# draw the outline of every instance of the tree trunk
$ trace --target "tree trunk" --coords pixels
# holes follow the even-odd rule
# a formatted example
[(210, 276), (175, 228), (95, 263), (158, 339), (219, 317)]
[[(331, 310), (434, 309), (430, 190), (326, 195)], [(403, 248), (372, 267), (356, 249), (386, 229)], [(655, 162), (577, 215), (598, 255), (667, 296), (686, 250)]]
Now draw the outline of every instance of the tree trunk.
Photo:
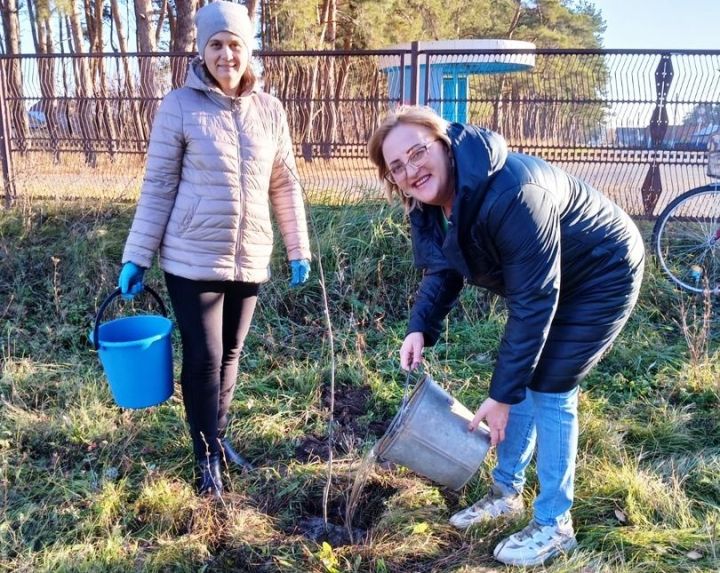
[[(321, 132), (323, 156), (330, 158), (332, 154), (331, 143), (336, 141), (337, 115), (337, 92), (333, 92), (332, 87), (336, 85), (336, 75), (335, 60), (334, 56), (328, 56), (324, 66), (325, 76), (321, 84), (325, 89), (325, 95), (322, 99), (323, 103), (321, 110)], [(325, 0), (323, 8), (323, 21), (321, 25), (321, 46), (330, 50), (335, 49), (337, 30), (336, 22), (337, 12), (337, 0)]]
[(158, 86), (157, 75), (153, 53), (156, 49), (151, 18), (153, 8), (151, 0), (134, 0), (135, 14), (136, 18), (138, 51), (142, 53), (139, 57), (140, 83), (139, 81), (143, 122), (145, 129), (149, 132), (157, 105), (157, 100), (160, 96)]
[[(162, 0), (160, 6), (156, 28), (155, 35), (155, 45), (159, 45), (160, 41), (161, 33), (164, 22), (165, 14), (169, 14), (169, 9), (168, 0)], [(174, 33), (172, 26), (170, 30), (171, 34), (171, 38)]]
[[(503, 95), (506, 90), (507, 77), (503, 75), (500, 80), (497, 96), (497, 100), (495, 104), (495, 119), (494, 117), (495, 128), (507, 137), (511, 137), (512, 125), (505, 125), (506, 120), (513, 114), (511, 108), (512, 104), (510, 100), (505, 103)], [(512, 37), (519, 23), (523, 8), (520, 0), (515, 0), (515, 11), (512, 19), (506, 34), (508, 39)]]
[(88, 59), (85, 55), (85, 51), (83, 43), (83, 36), (80, 18), (76, 5), (72, 4), (68, 15), (69, 25), (71, 32), (73, 50), (77, 57), (73, 59), (75, 79), (78, 99), (77, 116), (82, 136), (86, 163), (94, 167), (97, 160), (93, 142), (95, 138), (94, 124), (91, 120), (95, 115), (93, 100), (93, 90)]
[[(28, 119), (22, 102), (23, 92), (23, 83), (21, 63), (19, 58), (11, 57), (7, 62), (7, 84), (8, 108), (11, 118), (11, 129), (20, 151), (24, 153), (27, 148), (27, 140), (29, 128)], [(20, 39), (17, 0), (0, 0), (0, 13), (4, 33), (5, 45), (5, 53), (9, 56), (17, 56), (20, 52)]]
[(38, 22), (35, 13), (34, 0), (27, 0), (27, 6), (30, 23), (30, 27), (33, 41), (37, 54), (38, 52), (38, 47), (40, 43), (38, 36), (38, 32), (36, 26)]
[(117, 132), (115, 118), (108, 100), (108, 95), (110, 91), (108, 86), (107, 75), (105, 71), (105, 58), (101, 56), (98, 59), (98, 64), (95, 69), (96, 73), (96, 85), (100, 85), (100, 92), (98, 102), (101, 108), (102, 116), (102, 126), (106, 140), (107, 147), (113, 160), (117, 152)]
[[(172, 4), (168, 3), (166, 7), (166, 11), (168, 20), (168, 26), (170, 33), (170, 38), (174, 37), (175, 33), (176, 25), (176, 19), (174, 9)], [(159, 42), (160, 36), (160, 31), (159, 26), (156, 32), (156, 46)], [(158, 27), (160, 24), (158, 21)]]
[[(45, 118), (45, 125), (47, 129), (50, 142), (50, 147), (53, 153), (55, 162), (59, 162), (58, 128), (57, 121), (57, 103), (54, 88), (55, 84), (54, 77), (54, 61), (50, 58), (38, 58), (38, 65), (41, 99), (39, 107)], [(27, 0), (27, 7), (31, 20), (36, 53), (42, 55), (52, 53), (53, 47), (49, 20), (40, 16), (37, 12), (34, 0)]]
[(312, 145), (313, 139), (313, 127), (315, 124), (315, 114), (316, 116), (315, 102), (320, 96), (318, 83), (320, 62), (319, 57), (315, 57), (315, 62), (310, 72), (310, 81), (305, 94), (307, 105), (307, 119), (305, 129), (303, 130), (302, 141), (305, 144)]
[[(176, 52), (191, 52), (195, 41), (195, 32), (193, 20), (195, 12), (196, 0), (175, 0), (176, 14), (176, 24), (173, 36), (171, 40), (171, 51)], [(185, 80), (187, 65), (187, 61), (185, 57), (175, 57), (171, 59), (172, 73), (172, 84), (173, 88), (181, 87)]]
[[(309, 81), (306, 90), (298, 92), (298, 97), (303, 98), (307, 103), (307, 112), (305, 116), (305, 123), (301, 138), (306, 158), (312, 155), (310, 151), (314, 142), (319, 140), (321, 144), (321, 154), (329, 158), (331, 137), (335, 130), (336, 121), (334, 110), (330, 108), (334, 103), (330, 87), (334, 85), (335, 77), (334, 58), (328, 57), (322, 61), (319, 56), (314, 58), (314, 62), (311, 66)], [(336, 37), (336, 15), (337, 9), (336, 0), (324, 0), (320, 14), (320, 29), (318, 37), (318, 48), (326, 47), (334, 48)]]
[(256, 17), (258, 4), (258, 0), (248, 0), (244, 3), (246, 7), (248, 12), (248, 14), (250, 19), (253, 24), (256, 22)]
[[(103, 21), (102, 17), (104, 5), (103, 0), (96, 0), (93, 12), (88, 0), (85, 0), (86, 18), (91, 45), (91, 52), (98, 55), (93, 61), (93, 76), (96, 89), (96, 105), (98, 106), (96, 115), (97, 123), (97, 132), (100, 137), (105, 137), (108, 150), (113, 160), (117, 151), (117, 133), (115, 119), (108, 103), (108, 95), (110, 91), (108, 87), (107, 75), (105, 71), (105, 59), (103, 55)], [(92, 33), (89, 32), (92, 27)]]
[[(142, 120), (141, 111), (136, 98), (138, 93), (136, 88), (134, 74), (131, 68), (127, 53), (127, 42), (124, 31), (123, 24), (119, 9), (118, 0), (111, 0), (111, 8), (112, 16), (114, 21), (119, 48), (121, 54), (125, 79), (125, 88), (126, 96), (121, 99), (129, 102), (130, 112), (130, 119), (131, 133), (128, 135), (130, 140), (136, 142), (136, 146), (147, 138)], [(118, 109), (118, 117), (120, 122), (124, 123), (125, 114)], [(121, 126), (121, 133), (124, 131)]]
[(95, 24), (95, 20), (89, 0), (84, 0), (83, 4), (85, 15), (85, 19), (87, 30), (89, 46), (88, 52), (91, 53), (97, 52), (96, 41), (97, 32)]
[(339, 133), (339, 141), (342, 143), (346, 142), (346, 138), (344, 120), (346, 114), (340, 109), (343, 104), (341, 102), (346, 91), (350, 65), (350, 60), (349, 56), (343, 56), (337, 67), (336, 80), (334, 95), (334, 104), (335, 116), (337, 124), (335, 133)]
[(516, 3), (515, 12), (507, 32), (507, 38), (511, 39), (513, 34), (515, 31), (519, 23), (520, 17), (522, 13), (522, 4), (520, 0), (515, 0)]

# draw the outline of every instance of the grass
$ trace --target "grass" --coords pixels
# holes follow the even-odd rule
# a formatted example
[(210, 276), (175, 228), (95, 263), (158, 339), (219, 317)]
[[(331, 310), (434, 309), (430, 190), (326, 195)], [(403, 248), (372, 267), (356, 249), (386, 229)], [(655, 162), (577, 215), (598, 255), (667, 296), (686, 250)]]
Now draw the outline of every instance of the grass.
[[(145, 410), (122, 410), (115, 406), (99, 363), (86, 340), (99, 304), (114, 286), (133, 207), (117, 203), (72, 204), (32, 202), (0, 213), (0, 571), (145, 571), (482, 572), (503, 570), (491, 557), (493, 545), (530, 518), (478, 526), (463, 534), (450, 528), (446, 518), (484, 493), (491, 465), (487, 463), (460, 493), (443, 489), (402, 468), (374, 464), (359, 497), (351, 526), (360, 531), (353, 544), (330, 543), (308, 536), (304, 524), (327, 513), (328, 522), (343, 528), (348, 497), (363, 457), (383, 432), (401, 400), (404, 378), (396, 357), (418, 276), (412, 267), (408, 232), (400, 212), (383, 205), (344, 207), (312, 206), (313, 227), (320, 247), (334, 336), (334, 364), (331, 359), (319, 284), (289, 290), (281, 245), (272, 263), (274, 279), (263, 287), (257, 313), (242, 359), (230, 433), (237, 446), (259, 466), (256, 472), (226, 475), (228, 493), (221, 504), (196, 497), (192, 489), (193, 463), (179, 390), (162, 406)], [(583, 384), (579, 457), (574, 514), (580, 548), (545, 568), (554, 572), (696, 572), (720, 570), (720, 420), (720, 365), (717, 340), (699, 341), (682, 330), (688, 308), (650, 262), (639, 305), (617, 343)], [(486, 393), (505, 317), (502, 300), (466, 288), (439, 344), (427, 353), (428, 370), (471, 410)], [(330, 382), (335, 385), (332, 467), (327, 463)], [(110, 314), (144, 312), (144, 301), (114, 304)], [(526, 496), (529, 504), (538, 486), (531, 466)], [(147, 279), (164, 293), (160, 271), (153, 269)]]

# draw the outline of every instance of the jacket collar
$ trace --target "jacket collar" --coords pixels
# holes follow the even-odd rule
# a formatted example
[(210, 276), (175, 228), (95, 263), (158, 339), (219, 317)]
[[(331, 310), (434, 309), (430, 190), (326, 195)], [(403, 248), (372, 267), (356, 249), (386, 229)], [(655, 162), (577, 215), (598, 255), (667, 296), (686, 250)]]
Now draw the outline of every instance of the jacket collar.
[(190, 63), (188, 69), (185, 86), (205, 93), (222, 107), (229, 109), (233, 109), (233, 103), (258, 91), (256, 85), (254, 85), (239, 96), (229, 96), (224, 93), (216, 83), (205, 66), (200, 56), (196, 56)]

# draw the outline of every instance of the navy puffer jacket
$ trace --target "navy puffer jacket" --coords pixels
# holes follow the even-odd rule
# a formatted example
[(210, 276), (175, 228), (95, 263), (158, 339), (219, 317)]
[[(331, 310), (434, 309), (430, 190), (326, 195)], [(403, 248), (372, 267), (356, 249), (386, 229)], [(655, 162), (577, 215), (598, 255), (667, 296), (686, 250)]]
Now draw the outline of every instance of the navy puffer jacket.
[[(451, 124), (448, 130), (455, 167), (456, 194), (451, 218), (445, 231), (441, 207), (422, 205), (410, 213), (414, 263), (424, 271), (411, 313), (408, 332), (422, 332), (427, 346), (438, 341), (442, 321), (454, 304), (465, 282), (484, 287), (506, 298), (508, 317), (488, 395), (501, 402), (512, 404), (523, 400), (526, 386), (539, 391), (567, 391), (575, 384), (569, 376), (568, 387), (545, 388), (542, 380), (532, 379), (556, 311), (577, 287), (610, 273), (630, 275), (641, 267), (644, 254), (642, 240), (633, 222), (619, 207), (592, 187), (538, 158), (509, 152), (504, 139), (498, 134), (471, 125)], [(610, 259), (628, 262), (610, 267), (607, 263)]]

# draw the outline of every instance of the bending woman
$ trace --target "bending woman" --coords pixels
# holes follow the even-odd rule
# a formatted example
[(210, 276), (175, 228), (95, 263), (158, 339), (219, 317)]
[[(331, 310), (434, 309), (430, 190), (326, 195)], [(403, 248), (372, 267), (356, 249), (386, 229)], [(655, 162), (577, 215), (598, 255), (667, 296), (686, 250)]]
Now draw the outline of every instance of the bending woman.
[(526, 469), (535, 452), (539, 491), (534, 503), (534, 518), (526, 528), (502, 541), (493, 552), (503, 564), (538, 565), (576, 546), (570, 511), (573, 501), (578, 432), (578, 384), (617, 337), (636, 303), (643, 273), (644, 245), (636, 226), (619, 207), (587, 184), (538, 158), (509, 152), (502, 136), (479, 127), (446, 122), (430, 108), (407, 106), (398, 109), (386, 118), (369, 141), (369, 156), (386, 182), (388, 198), (399, 197), (409, 214), (414, 260), (424, 272), (410, 315), (408, 331), (400, 350), (401, 367), (411, 369), (421, 363), (423, 348), (437, 343), (443, 320), (457, 300), (464, 283), (480, 286), (505, 297), (508, 315), (487, 397), (469, 426), (473, 431), (483, 419), (489, 426), (498, 461), (492, 475), (493, 482), (486, 496), (449, 520), (458, 528), (522, 511)]

